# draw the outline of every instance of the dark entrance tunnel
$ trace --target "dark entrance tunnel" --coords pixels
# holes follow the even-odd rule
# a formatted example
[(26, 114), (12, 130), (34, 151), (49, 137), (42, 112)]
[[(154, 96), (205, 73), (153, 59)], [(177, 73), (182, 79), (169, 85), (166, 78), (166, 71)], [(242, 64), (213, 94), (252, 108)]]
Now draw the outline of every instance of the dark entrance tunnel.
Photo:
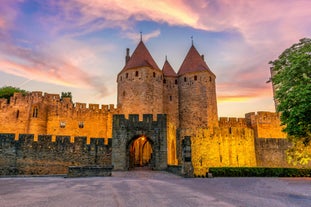
[(129, 169), (140, 168), (149, 169), (153, 167), (152, 164), (153, 156), (153, 148), (152, 146), (153, 144), (150, 139), (143, 135), (139, 135), (134, 137), (133, 137), (129, 143), (127, 148), (128, 150), (128, 163)]

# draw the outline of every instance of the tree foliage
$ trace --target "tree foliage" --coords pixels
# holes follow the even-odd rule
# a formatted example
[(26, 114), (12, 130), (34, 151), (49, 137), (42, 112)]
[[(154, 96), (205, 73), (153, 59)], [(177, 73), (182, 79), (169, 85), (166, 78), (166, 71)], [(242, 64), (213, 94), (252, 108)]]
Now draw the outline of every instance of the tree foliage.
[(8, 86), (3, 86), (5, 87), (1, 87), (0, 90), (0, 98), (4, 98), (8, 100), (9, 103), (10, 97), (12, 97), (13, 96), (15, 92), (20, 92), (24, 95), (28, 92), (24, 90), (16, 87)]
[(71, 100), (72, 100), (72, 96), (71, 92), (62, 92), (61, 95), (61, 99), (66, 98), (64, 97), (69, 97), (70, 99)]
[(311, 39), (305, 38), (300, 40), (300, 41), (284, 51), (276, 60), (270, 62), (272, 69), (273, 74), (272, 81), (275, 87), (275, 98), (277, 102), (277, 111), (281, 112), (281, 121), (285, 128), (284, 130), (295, 144), (294, 145), (301, 147), (301, 142), (305, 146), (309, 145), (311, 140)]

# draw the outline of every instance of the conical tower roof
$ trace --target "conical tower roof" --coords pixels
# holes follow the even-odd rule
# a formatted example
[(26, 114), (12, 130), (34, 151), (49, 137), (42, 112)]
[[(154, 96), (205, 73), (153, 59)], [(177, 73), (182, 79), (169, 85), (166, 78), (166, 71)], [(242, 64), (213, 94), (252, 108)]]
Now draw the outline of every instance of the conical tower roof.
[(175, 77), (177, 76), (176, 72), (175, 72), (170, 64), (167, 59), (166, 59), (162, 69), (162, 71), (164, 75), (164, 76)]
[(149, 67), (155, 70), (160, 70), (156, 63), (152, 57), (148, 50), (143, 42), (144, 41), (140, 41), (138, 45), (130, 58), (124, 67), (121, 72), (125, 71), (126, 70), (141, 67)]
[(205, 62), (201, 56), (198, 52), (196, 48), (192, 45), (187, 54), (177, 74), (178, 74), (178, 76), (182, 75), (186, 73), (196, 72), (207, 71), (214, 75)]

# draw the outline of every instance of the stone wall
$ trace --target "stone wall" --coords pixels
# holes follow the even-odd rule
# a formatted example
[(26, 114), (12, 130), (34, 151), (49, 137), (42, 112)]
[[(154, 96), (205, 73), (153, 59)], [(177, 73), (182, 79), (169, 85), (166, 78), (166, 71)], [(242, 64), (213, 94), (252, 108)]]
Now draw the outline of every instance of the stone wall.
[(151, 145), (152, 149), (152, 168), (156, 170), (165, 170), (167, 167), (167, 122), (166, 115), (161, 114), (157, 115), (157, 121), (153, 121), (153, 114), (144, 114), (142, 121), (139, 121), (139, 115), (130, 114), (127, 120), (124, 115), (114, 115), (113, 119), (113, 123), (112, 156), (112, 162), (115, 170), (129, 170), (130, 157), (129, 150), (132, 144), (138, 137), (144, 136), (148, 140)]
[(241, 167), (246, 166), (250, 167), (257, 166), (256, 161), (255, 147), (254, 138), (254, 134), (252, 129), (244, 128), (232, 127), (230, 128), (215, 128), (212, 130), (204, 128), (199, 129), (195, 131), (194, 136), (191, 137), (192, 145), (192, 162), (194, 169), (194, 174), (199, 175), (205, 175), (209, 167)]
[(189, 128), (194, 129), (200, 127), (213, 127), (218, 126), (217, 104), (216, 100), (215, 77), (214, 75), (207, 71), (202, 72), (187, 73), (182, 75), (178, 77), (179, 95), (179, 108), (180, 128), (184, 129)]
[(225, 127), (229, 128), (230, 127), (244, 127), (244, 128), (248, 127), (246, 121), (246, 119), (244, 118), (228, 117), (220, 117), (219, 120), (219, 127), (223, 128)]
[(256, 154), (257, 166), (264, 167), (293, 167), (293, 165), (289, 164), (287, 161), (286, 155), (286, 151), (290, 145), (290, 143), (286, 140), (288, 139), (265, 138), (256, 138), (255, 140)]
[(70, 137), (57, 136), (54, 142), (52, 141), (52, 137), (47, 135), (43, 136), (39, 134), (37, 141), (34, 140), (34, 135), (25, 134), (21, 136), (16, 140), (13, 134), (0, 134), (0, 175), (10, 175), (14, 174), (21, 175), (38, 175), (61, 174), (67, 174), (68, 166), (83, 166), (88, 165), (111, 166), (111, 142), (107, 145), (104, 144), (104, 139), (96, 138), (90, 140), (90, 144), (86, 144), (86, 137), (75, 137), (74, 142), (70, 142)]
[(142, 114), (153, 114), (156, 118), (156, 114), (163, 114), (163, 75), (161, 71), (157, 70), (147, 67), (140, 67), (142, 68), (128, 69), (121, 72), (118, 76), (117, 83), (118, 81), (118, 89), (117, 100), (118, 108), (120, 108), (120, 113), (126, 115), (126, 118), (130, 114), (139, 114), (142, 119)]
[(87, 143), (90, 143), (90, 138), (95, 137), (112, 138), (112, 115), (118, 113), (118, 109), (114, 108), (114, 104), (98, 106), (98, 104), (94, 104), (76, 103), (75, 104), (71, 102), (70, 98), (65, 98), (61, 100), (58, 94), (46, 94), (42, 95), (42, 92), (32, 92), (25, 96), (19, 93), (15, 93), (8, 104), (6, 100), (1, 100), (0, 111), (0, 133), (29, 134), (47, 134), (51, 135), (78, 136), (82, 136), (87, 137)]
[(281, 126), (280, 116), (278, 113), (262, 111), (261, 112), (257, 112), (257, 114), (254, 112), (249, 113), (245, 114), (246, 122), (247, 122), (247, 126), (253, 129), (254, 129), (256, 139), (257, 138), (286, 138), (286, 134), (281, 130), (285, 127)]

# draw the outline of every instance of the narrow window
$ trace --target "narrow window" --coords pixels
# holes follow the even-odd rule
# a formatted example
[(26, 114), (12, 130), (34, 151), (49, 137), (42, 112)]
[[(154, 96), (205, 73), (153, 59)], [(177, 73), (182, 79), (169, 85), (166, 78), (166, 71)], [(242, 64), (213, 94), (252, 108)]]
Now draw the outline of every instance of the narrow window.
[(84, 128), (84, 122), (79, 122), (78, 126), (79, 124), (79, 128)]
[(135, 73), (136, 78), (137, 76), (138, 78), (138, 74), (139, 74), (137, 70)]
[(163, 83), (166, 84), (166, 79), (165, 80), (164, 78)]
[(197, 76), (195, 74), (194, 79), (196, 82), (197, 80)]
[(120, 76), (120, 81), (122, 81), (122, 76)]
[(124, 92), (123, 90), (123, 96), (127, 95), (126, 94), (125, 90)]
[(186, 76), (185, 78), (184, 76), (184, 82), (188, 81), (187, 80)]
[(172, 101), (172, 96), (170, 96), (170, 101)]
[(220, 155), (220, 161), (222, 164), (222, 155)]
[(35, 107), (33, 109), (33, 117), (37, 118), (38, 116), (38, 109), (39, 108)]
[(19, 110), (17, 110), (16, 114), (16, 118), (19, 118)]
[(156, 75), (154, 71), (153, 73), (153, 77), (157, 76)]
[(210, 83), (212, 80), (211, 75), (209, 78)]
[(126, 73), (126, 78), (128, 78), (128, 73)]
[(178, 82), (176, 78), (175, 80), (175, 84), (178, 84)]
[(60, 122), (60, 128), (65, 128), (66, 124), (65, 122)]

